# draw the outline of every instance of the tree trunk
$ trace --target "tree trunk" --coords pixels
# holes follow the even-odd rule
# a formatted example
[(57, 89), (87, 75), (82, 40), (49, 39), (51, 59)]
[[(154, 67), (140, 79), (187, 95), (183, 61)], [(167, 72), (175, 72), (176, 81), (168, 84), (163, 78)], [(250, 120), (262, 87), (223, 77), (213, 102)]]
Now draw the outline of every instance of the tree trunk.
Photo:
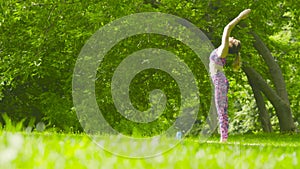
[[(276, 62), (270, 51), (257, 34), (253, 32), (251, 32), (255, 40), (254, 42), (254, 46), (262, 57), (266, 63), (269, 69), (270, 74), (275, 87), (276, 92), (276, 96), (278, 96), (277, 101), (280, 97), (280, 100), (277, 105), (277, 103), (272, 103), (276, 111), (276, 113), (279, 119), (281, 132), (282, 130), (283, 132), (290, 131), (294, 131), (296, 130), (296, 126), (294, 124), (293, 120), (289, 101), (285, 83), (281, 70), (279, 66)], [(273, 94), (271, 95), (275, 96), (274, 92), (272, 92)], [(269, 100), (271, 98), (267, 96)], [(266, 86), (266, 84), (263, 85)]]
[(279, 97), (281, 97), (286, 104), (290, 105), (288, 97), (288, 92), (287, 94), (286, 86), (281, 70), (279, 66), (276, 62), (274, 58), (271, 53), (267, 47), (256, 33), (252, 32), (252, 34), (255, 40), (254, 45), (254, 46), (262, 57), (267, 65), (269, 69), (270, 74), (273, 82), (275, 86), (276, 91)]
[(263, 131), (268, 133), (272, 132), (272, 128), (270, 120), (270, 117), (266, 108), (265, 105), (264, 99), (262, 95), (260, 90), (256, 87), (252, 79), (251, 80), (251, 76), (247, 76), (248, 78), (248, 80), (253, 92), (257, 107), (258, 107), (259, 115), (259, 119), (260, 119), (263, 130)]
[(259, 90), (264, 93), (264, 94), (270, 101), (274, 107), (278, 118), (281, 132), (286, 132), (293, 131), (297, 130), (294, 124), (290, 107), (290, 105), (288, 104), (282, 99), (278, 95), (264, 80), (253, 68), (244, 65), (243, 69), (247, 76), (252, 82), (254, 86), (258, 88), (258, 90)]

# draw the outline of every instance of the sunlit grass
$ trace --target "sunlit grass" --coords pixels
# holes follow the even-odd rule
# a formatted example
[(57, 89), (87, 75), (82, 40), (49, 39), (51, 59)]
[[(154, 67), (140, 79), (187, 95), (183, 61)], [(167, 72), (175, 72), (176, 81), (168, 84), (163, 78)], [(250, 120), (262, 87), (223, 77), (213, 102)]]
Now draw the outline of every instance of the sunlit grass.
[[(282, 169), (287, 168), (299, 168), (300, 164), (300, 139), (299, 135), (278, 135), (274, 134), (270, 135), (265, 134), (257, 135), (241, 135), (231, 136), (228, 143), (218, 143), (218, 137), (212, 137), (205, 143), (201, 143), (195, 138), (186, 139), (172, 150), (152, 158), (134, 159), (126, 158), (114, 155), (110, 152), (104, 151), (95, 144), (87, 135), (81, 134), (61, 134), (48, 132), (38, 133), (8, 132), (0, 131), (0, 164), (1, 168), (7, 168), (11, 169), (16, 168), (55, 168), (59, 169), (66, 168), (102, 168), (107, 169), (148, 168), (163, 169), (202, 168), (267, 168), (278, 168)], [(109, 137), (104, 137), (103, 141), (110, 143)], [(129, 145), (132, 143), (124, 143)]]

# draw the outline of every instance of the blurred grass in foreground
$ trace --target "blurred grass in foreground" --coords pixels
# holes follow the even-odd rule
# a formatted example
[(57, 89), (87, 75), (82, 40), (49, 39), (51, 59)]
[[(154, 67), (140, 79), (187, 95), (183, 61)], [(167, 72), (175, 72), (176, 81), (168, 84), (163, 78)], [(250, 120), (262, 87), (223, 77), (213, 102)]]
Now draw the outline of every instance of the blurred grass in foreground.
[[(264, 168), (268, 169), (275, 168), (300, 168), (300, 135), (278, 134), (262, 134), (236, 135), (230, 136), (229, 143), (218, 143), (218, 137), (212, 137), (205, 143), (200, 143), (197, 138), (190, 138), (186, 139), (180, 144), (171, 150), (153, 158), (133, 159), (117, 156), (103, 150), (94, 143), (87, 135), (81, 134), (63, 134), (47, 132), (38, 133), (36, 132), (31, 133), (19, 132), (6, 132), (0, 130), (0, 164), (1, 168), (24, 168), (32, 169), (55, 168), (59, 169), (66, 168), (86, 168), (90, 169), (97, 168), (109, 169), (146, 168), (180, 169), (197, 168), (234, 168), (238, 169), (249, 168)], [(109, 137), (103, 137), (103, 141), (110, 143)], [(124, 143), (129, 145), (132, 143)]]

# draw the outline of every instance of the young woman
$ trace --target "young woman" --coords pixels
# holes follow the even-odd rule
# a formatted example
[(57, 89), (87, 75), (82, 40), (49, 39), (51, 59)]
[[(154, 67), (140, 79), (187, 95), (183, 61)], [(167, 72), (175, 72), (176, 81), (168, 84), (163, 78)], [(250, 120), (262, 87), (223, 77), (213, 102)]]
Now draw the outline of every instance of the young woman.
[(235, 62), (234, 60), (233, 67), (236, 71), (241, 65), (239, 52), (241, 48), (241, 44), (240, 41), (230, 36), (231, 31), (240, 20), (244, 19), (248, 16), (251, 11), (249, 8), (243, 11), (225, 27), (223, 33), (222, 38), (222, 42), (220, 46), (214, 50), (212, 52), (210, 56), (210, 61), (209, 65), (210, 73), (215, 89), (214, 91), (215, 101), (219, 121), (221, 138), (220, 142), (226, 142), (228, 137), (228, 112), (227, 114), (228, 101), (227, 96), (229, 85), (228, 81), (223, 71), (223, 67), (225, 64), (227, 55), (232, 54), (236, 55)]

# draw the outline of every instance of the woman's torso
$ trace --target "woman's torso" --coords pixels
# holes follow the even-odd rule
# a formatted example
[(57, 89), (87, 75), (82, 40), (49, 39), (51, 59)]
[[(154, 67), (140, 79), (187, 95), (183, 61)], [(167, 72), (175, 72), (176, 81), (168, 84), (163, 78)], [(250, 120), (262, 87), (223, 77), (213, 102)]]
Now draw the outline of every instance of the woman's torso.
[(224, 75), (223, 68), (226, 62), (226, 58), (222, 58), (218, 56), (217, 51), (217, 49), (216, 49), (212, 51), (210, 55), (210, 61), (209, 66), (211, 77), (212, 77), (217, 74), (220, 73)]

